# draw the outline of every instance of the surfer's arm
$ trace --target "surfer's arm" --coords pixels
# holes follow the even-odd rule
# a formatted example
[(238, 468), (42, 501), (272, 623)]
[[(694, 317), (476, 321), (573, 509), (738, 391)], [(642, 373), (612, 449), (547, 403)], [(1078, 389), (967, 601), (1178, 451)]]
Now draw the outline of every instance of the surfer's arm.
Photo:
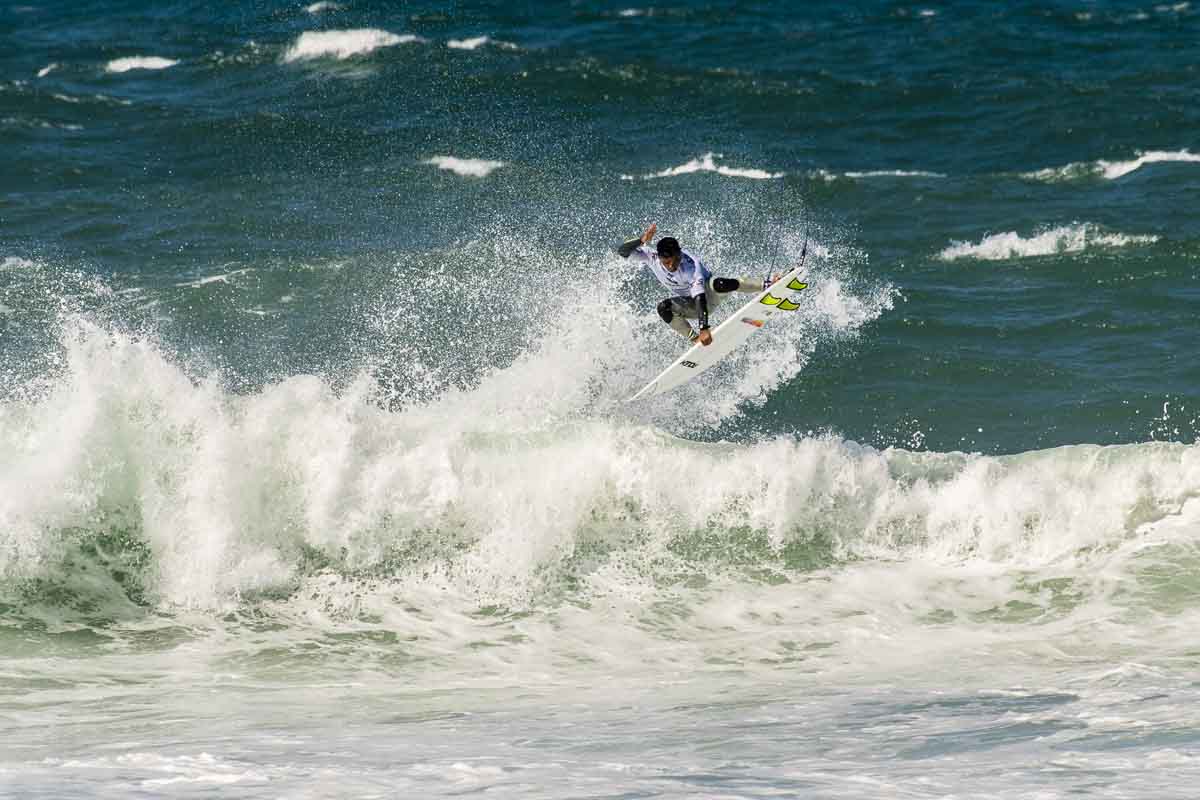
[(641, 243), (640, 239), (635, 238), (625, 242), (619, 247), (617, 252), (621, 257), (626, 258), (632, 257), (636, 260), (642, 262), (649, 262), (653, 256), (652, 251)]
[(644, 247), (652, 238), (657, 229), (656, 223), (652, 223), (640, 237), (636, 237), (628, 240), (618, 247), (618, 254), (623, 258), (627, 258), (636, 253), (639, 255), (639, 260), (647, 260), (649, 256), (649, 251), (645, 251)]

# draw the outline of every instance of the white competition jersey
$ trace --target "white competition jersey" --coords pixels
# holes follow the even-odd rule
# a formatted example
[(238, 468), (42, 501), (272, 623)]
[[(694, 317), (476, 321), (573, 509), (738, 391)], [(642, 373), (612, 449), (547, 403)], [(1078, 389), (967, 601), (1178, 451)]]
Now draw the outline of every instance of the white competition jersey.
[(693, 256), (686, 250), (682, 252), (678, 269), (672, 273), (664, 267), (655, 251), (642, 244), (631, 255), (646, 264), (660, 283), (676, 297), (697, 297), (704, 294), (709, 279), (713, 274), (700, 259)]

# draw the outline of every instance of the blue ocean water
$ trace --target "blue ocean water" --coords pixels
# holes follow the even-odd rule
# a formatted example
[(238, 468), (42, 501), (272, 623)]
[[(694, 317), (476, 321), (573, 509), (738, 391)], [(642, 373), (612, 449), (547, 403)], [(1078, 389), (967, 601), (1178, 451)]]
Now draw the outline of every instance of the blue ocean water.
[[(517, 3), (38, 2), (0, 7), (0, 796), (424, 797), (475, 793), (518, 797), (1191, 797), (1200, 761), (1195, 679), (1200, 495), (1197, 222), (1200, 9), (1187, 2)], [(654, 310), (663, 290), (614, 250), (653, 221), (725, 275), (777, 272), (809, 245), (803, 306), (716, 370), (654, 402), (624, 403), (681, 350)]]

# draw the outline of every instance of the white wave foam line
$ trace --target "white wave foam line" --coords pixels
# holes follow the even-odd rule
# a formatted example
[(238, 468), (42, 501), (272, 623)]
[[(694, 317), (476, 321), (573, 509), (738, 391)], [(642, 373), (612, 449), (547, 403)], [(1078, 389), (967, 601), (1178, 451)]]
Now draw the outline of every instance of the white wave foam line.
[(818, 178), (827, 182), (831, 182), (841, 179), (853, 179), (858, 180), (876, 178), (908, 178), (912, 177), (927, 178), (945, 178), (946, 174), (929, 171), (919, 170), (886, 170), (852, 171), (841, 173), (832, 172), (822, 169), (811, 172), (811, 177)]
[(1099, 161), (1098, 163), (1104, 177), (1108, 179), (1115, 179), (1134, 171), (1149, 163), (1177, 162), (1196, 163), (1200, 162), (1200, 155), (1191, 153), (1186, 150), (1172, 152), (1166, 151), (1149, 151), (1130, 161), (1116, 162)]
[(929, 171), (913, 170), (876, 170), (872, 171), (855, 172), (853, 171), (844, 173), (845, 177), (858, 179), (865, 178), (888, 177), (931, 177), (942, 178), (947, 177), (943, 174)]
[(1112, 180), (1125, 176), (1148, 164), (1157, 163), (1200, 163), (1200, 154), (1193, 154), (1185, 149), (1177, 151), (1148, 151), (1140, 153), (1135, 159), (1120, 161), (1099, 160), (1094, 162), (1078, 162), (1059, 167), (1048, 168), (1021, 174), (1026, 179), (1049, 182), (1072, 180), (1097, 176)]
[[(785, 173), (773, 173), (754, 168), (735, 168), (717, 164), (715, 159), (722, 158), (722, 154), (710, 152), (679, 166), (641, 177), (646, 180), (660, 178), (672, 177), (699, 172), (711, 172), (730, 177), (737, 177), (761, 180), (781, 178)], [(623, 180), (635, 180), (633, 175), (621, 175)]]
[(514, 43), (506, 41), (494, 39), (488, 36), (481, 36), (465, 39), (452, 39), (447, 42), (447, 47), (452, 49), (465, 50), (475, 50), (485, 45), (503, 50), (513, 51), (520, 50), (520, 46)]
[(1151, 235), (1130, 235), (1100, 232), (1095, 226), (1087, 224), (1057, 227), (1026, 239), (1015, 232), (1009, 232), (987, 236), (978, 243), (955, 242), (937, 254), (940, 259), (948, 261), (959, 259), (998, 260), (1021, 257), (1031, 257), (1083, 251), (1093, 247), (1112, 248), (1155, 243), (1159, 237)]
[(462, 39), (452, 39), (447, 42), (447, 47), (452, 49), (469, 50), (474, 50), (486, 44), (492, 40), (487, 36), (479, 36), (477, 37)]
[(106, 72), (113, 73), (122, 73), (134, 70), (162, 70), (177, 65), (180, 61), (157, 56), (136, 56), (116, 59), (109, 62), (106, 66)]
[(44, 78), (53, 71), (58, 68), (59, 64), (56, 62), (47, 65), (41, 69), (37, 72), (37, 78)]
[(322, 13), (328, 11), (338, 10), (342, 7), (334, 2), (330, 2), (327, 0), (323, 0), (320, 2), (316, 2), (306, 6), (304, 10), (308, 13), (313, 15)]
[(465, 177), (486, 177), (497, 169), (505, 166), (505, 162), (492, 160), (476, 159), (467, 159), (450, 156), (436, 156), (422, 162)]
[(421, 37), (411, 34), (398, 35), (387, 31), (376, 29), (350, 29), (314, 32), (310, 31), (302, 33), (293, 44), (283, 53), (282, 61), (288, 63), (303, 60), (330, 57), (342, 60), (369, 53), (378, 49), (408, 43), (422, 41)]

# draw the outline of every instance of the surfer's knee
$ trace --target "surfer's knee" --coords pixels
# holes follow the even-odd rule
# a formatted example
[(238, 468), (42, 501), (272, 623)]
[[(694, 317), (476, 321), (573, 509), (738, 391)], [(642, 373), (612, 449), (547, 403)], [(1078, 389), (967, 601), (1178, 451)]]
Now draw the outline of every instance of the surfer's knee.
[(672, 305), (671, 299), (668, 298), (661, 301), (657, 306), (657, 311), (660, 317), (665, 323), (670, 324), (674, 316), (674, 311)]
[(739, 280), (734, 278), (717, 277), (712, 280), (712, 287), (715, 292), (724, 293), (738, 291), (740, 284)]

